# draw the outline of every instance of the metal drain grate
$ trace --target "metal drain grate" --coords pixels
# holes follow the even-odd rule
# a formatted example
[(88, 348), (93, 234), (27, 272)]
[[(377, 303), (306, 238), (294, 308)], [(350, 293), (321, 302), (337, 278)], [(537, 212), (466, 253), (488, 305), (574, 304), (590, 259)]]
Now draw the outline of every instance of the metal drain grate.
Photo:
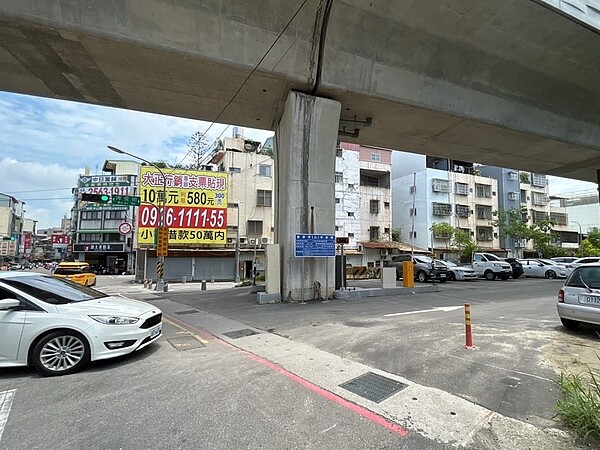
[(204, 344), (199, 341), (193, 336), (183, 336), (181, 337), (168, 338), (167, 341), (176, 349), (180, 351), (193, 350), (191, 349), (203, 348)]
[(185, 310), (184, 311), (180, 311), (173, 313), (177, 315), (182, 315), (198, 313), (200, 311), (196, 310)]
[(250, 329), (241, 329), (243, 330), (238, 330), (230, 332), (224, 333), (222, 334), (232, 339), (236, 339), (239, 338), (254, 335), (259, 333), (255, 331)]
[(394, 394), (407, 387), (407, 385), (398, 381), (370, 372), (365, 374), (339, 385), (341, 387), (360, 396), (372, 401), (378, 403), (388, 398)]

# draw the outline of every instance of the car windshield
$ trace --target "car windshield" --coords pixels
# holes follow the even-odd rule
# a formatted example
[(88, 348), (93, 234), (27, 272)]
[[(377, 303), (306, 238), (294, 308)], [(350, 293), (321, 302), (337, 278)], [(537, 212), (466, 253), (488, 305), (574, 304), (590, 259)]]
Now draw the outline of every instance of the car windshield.
[(93, 289), (72, 282), (65, 279), (57, 278), (50, 276), (39, 275), (41, 276), (34, 276), (7, 278), (3, 278), (1, 282), (15, 288), (49, 304), (58, 305), (86, 301), (106, 297), (107, 295)]
[(488, 260), (491, 261), (504, 261), (498, 257), (497, 256), (492, 254), (488, 254), (486, 253), (485, 255)]
[(589, 267), (581, 266), (573, 272), (565, 284), (566, 286), (587, 288), (587, 287), (596, 289), (600, 288), (600, 267)]
[(450, 261), (443, 261), (443, 263), (447, 265), (449, 267), (455, 267), (458, 265)]
[(423, 263), (428, 264), (432, 263), (432, 261), (429, 257), (423, 256), (415, 256), (415, 261)]
[(539, 259), (538, 261), (545, 265), (559, 265), (556, 261), (545, 259)]

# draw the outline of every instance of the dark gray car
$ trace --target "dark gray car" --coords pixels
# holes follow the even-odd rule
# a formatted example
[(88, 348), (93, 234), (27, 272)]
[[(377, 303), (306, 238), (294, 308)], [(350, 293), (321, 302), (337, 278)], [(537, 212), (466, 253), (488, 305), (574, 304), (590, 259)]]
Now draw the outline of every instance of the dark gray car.
[(447, 281), (449, 277), (449, 272), (445, 265), (436, 262), (430, 258), (422, 255), (401, 254), (393, 256), (389, 264), (390, 267), (395, 267), (397, 279), (403, 278), (403, 262), (408, 261), (412, 261), (414, 265), (414, 279), (420, 282), (426, 282), (430, 280), (437, 280), (441, 282)]

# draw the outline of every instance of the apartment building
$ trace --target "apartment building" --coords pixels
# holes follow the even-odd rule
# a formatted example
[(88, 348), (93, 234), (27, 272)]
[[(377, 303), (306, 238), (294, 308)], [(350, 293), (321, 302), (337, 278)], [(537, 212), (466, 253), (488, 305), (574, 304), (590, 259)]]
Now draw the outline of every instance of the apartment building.
[(568, 222), (567, 224), (569, 231), (578, 233), (584, 236), (592, 229), (600, 227), (600, 208), (598, 190), (586, 190), (563, 194), (555, 197), (554, 203), (565, 209), (568, 217)]
[(349, 237), (349, 243), (345, 249), (348, 264), (372, 267), (382, 267), (393, 249), (399, 244), (392, 242), (391, 213), (391, 150), (349, 143), (340, 142), (336, 151), (335, 178), (335, 235)]
[(22, 240), (22, 234), (25, 217), (25, 203), (9, 195), (0, 193), (0, 259), (12, 260), (21, 257), (20, 248)]

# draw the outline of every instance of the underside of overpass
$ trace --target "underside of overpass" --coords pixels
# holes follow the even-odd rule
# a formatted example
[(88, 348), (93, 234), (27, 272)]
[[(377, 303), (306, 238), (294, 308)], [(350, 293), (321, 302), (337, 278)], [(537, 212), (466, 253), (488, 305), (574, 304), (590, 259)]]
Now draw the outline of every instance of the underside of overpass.
[[(593, 181), (600, 163), (600, 85), (596, 74), (600, 63), (600, 37), (597, 30), (547, 5), (554, 2), (523, 0), (453, 0), (437, 1), (407, 0), (308, 0), (286, 29), (302, 0), (206, 0), (104, 0), (4, 0), (0, 6), (0, 90), (240, 125), (275, 130), (289, 92), (295, 90), (341, 102), (343, 120), (372, 121), (371, 127), (360, 128), (354, 142)], [(239, 87), (284, 28), (282, 36), (234, 99)], [(356, 127), (349, 124), (345, 130), (354, 133)]]

